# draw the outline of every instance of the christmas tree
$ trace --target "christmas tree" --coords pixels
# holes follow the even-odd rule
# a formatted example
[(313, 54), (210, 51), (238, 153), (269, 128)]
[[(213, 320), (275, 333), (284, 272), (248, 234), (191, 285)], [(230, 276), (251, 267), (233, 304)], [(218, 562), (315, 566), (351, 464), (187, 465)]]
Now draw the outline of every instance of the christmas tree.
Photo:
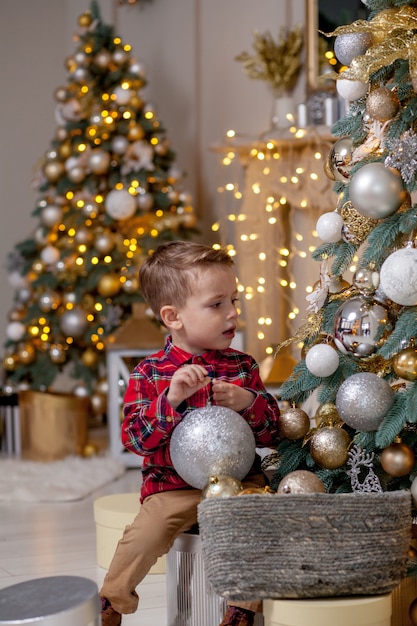
[(132, 305), (140, 299), (137, 274), (141, 262), (159, 243), (171, 239), (187, 239), (195, 232), (195, 215), (166, 133), (152, 105), (144, 100), (142, 92), (147, 82), (143, 65), (131, 56), (131, 47), (114, 34), (113, 27), (102, 22), (97, 2), (92, 2), (90, 9), (78, 18), (75, 51), (65, 62), (68, 73), (67, 84), (55, 89), (57, 129), (35, 178), (34, 185), (39, 194), (33, 216), (38, 222), (31, 236), (17, 244), (7, 259), (7, 269), (16, 295), (9, 315), (3, 367), (7, 374), (7, 387), (49, 390), (62, 370), (72, 380), (81, 380), (91, 391), (105, 372), (105, 339), (122, 323), (131, 316)]
[[(336, 210), (320, 216), (316, 229), (322, 242), (312, 255), (318, 263), (320, 279), (308, 301), (306, 321), (285, 344), (298, 341), (303, 343), (301, 359), (280, 391), (280, 397), (293, 405), (282, 414), (282, 440), (278, 447), (278, 462), (272, 485), (277, 486), (284, 477), (297, 470), (306, 470), (320, 479), (328, 492), (411, 490), (413, 497), (417, 492), (415, 455), (417, 450), (417, 254), (416, 244), (417, 212), (410, 195), (417, 189), (417, 80), (416, 49), (417, 2), (399, 0), (364, 0), (370, 16), (333, 30), (335, 56), (344, 67), (335, 77), (337, 92), (349, 102), (347, 113), (332, 128), (335, 142), (325, 163), (326, 174), (333, 180), (338, 199)], [(303, 404), (314, 392), (316, 402), (312, 428), (302, 408)]]

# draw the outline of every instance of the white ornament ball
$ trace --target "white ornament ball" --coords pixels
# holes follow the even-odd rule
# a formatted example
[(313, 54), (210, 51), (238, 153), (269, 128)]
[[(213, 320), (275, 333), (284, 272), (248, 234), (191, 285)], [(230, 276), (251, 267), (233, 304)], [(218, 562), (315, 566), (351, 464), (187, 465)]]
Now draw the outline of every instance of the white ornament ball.
[(341, 240), (342, 236), (343, 219), (340, 214), (333, 211), (322, 214), (319, 218), (316, 224), (316, 229), (318, 237), (325, 243), (335, 243)]
[(59, 223), (62, 217), (62, 212), (63, 214), (62, 208), (54, 204), (49, 204), (42, 208), (40, 216), (41, 221), (44, 226), (50, 227), (54, 226)]
[(18, 272), (19, 271), (13, 271), (8, 274), (8, 280), (10, 285), (15, 289), (23, 288), (27, 286), (27, 284), (26, 277)]
[(387, 167), (381, 162), (373, 162), (365, 165), (355, 172), (351, 179), (349, 189), (350, 199), (356, 210), (364, 216), (374, 219), (382, 219), (394, 213), (399, 209), (405, 198), (405, 191), (401, 177), (398, 171)]
[(203, 408), (190, 411), (175, 428), (171, 436), (170, 447), (171, 460), (176, 471), (183, 480), (194, 488), (203, 489), (207, 484), (211, 476), (227, 475), (241, 481), (247, 474), (252, 466), (255, 456), (255, 438), (249, 425), (240, 414), (226, 407), (218, 406), (207, 406)]
[(388, 256), (382, 265), (380, 272), (380, 284), (385, 295), (391, 300), (399, 305), (408, 306), (413, 306), (417, 305), (417, 249), (413, 248), (404, 248), (394, 252)]
[(130, 89), (125, 89), (120, 86), (117, 86), (113, 91), (114, 96), (116, 101), (119, 105), (126, 105), (130, 102), (132, 94), (132, 93)]
[(122, 155), (125, 153), (129, 143), (128, 139), (125, 136), (121, 135), (117, 135), (112, 139), (111, 144), (111, 148), (113, 152), (117, 154)]
[(305, 360), (307, 369), (314, 375), (320, 377), (327, 377), (332, 375), (337, 369), (339, 365), (339, 357), (337, 352), (333, 347), (328, 344), (316, 344), (308, 350)]
[(342, 420), (349, 426), (359, 431), (368, 432), (377, 430), (386, 415), (392, 406), (394, 399), (394, 393), (388, 382), (382, 378), (370, 372), (361, 372), (353, 375), (347, 378), (339, 388), (336, 397), (336, 408)]
[(107, 213), (115, 220), (123, 220), (128, 219), (134, 215), (136, 211), (136, 199), (127, 191), (122, 189), (122, 190), (113, 189), (108, 194), (105, 201), (105, 208)]
[(99, 175), (105, 174), (108, 170), (110, 166), (111, 158), (109, 153), (104, 150), (96, 149), (92, 150), (88, 158), (88, 165), (92, 173)]
[(11, 322), (7, 325), (6, 334), (8, 338), (13, 341), (20, 341), (24, 337), (26, 329), (25, 325), (23, 323), (16, 321)]
[(372, 36), (368, 33), (346, 33), (337, 36), (334, 43), (334, 53), (339, 62), (345, 65), (349, 66), (354, 58), (358, 56), (362, 56), (372, 44)]
[(344, 98), (350, 102), (354, 101), (366, 95), (367, 94), (369, 85), (361, 81), (350, 80), (346, 79), (338, 79), (336, 82), (336, 89), (340, 96)]
[(47, 245), (41, 250), (40, 255), (41, 260), (47, 265), (52, 265), (56, 263), (60, 257), (60, 253), (57, 247), (51, 245)]

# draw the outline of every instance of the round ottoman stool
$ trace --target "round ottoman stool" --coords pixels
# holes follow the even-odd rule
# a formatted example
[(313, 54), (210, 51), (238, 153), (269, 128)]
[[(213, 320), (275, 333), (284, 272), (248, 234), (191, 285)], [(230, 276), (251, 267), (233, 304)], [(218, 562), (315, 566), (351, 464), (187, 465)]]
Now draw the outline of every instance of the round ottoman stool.
[[(94, 501), (94, 518), (96, 525), (96, 540), (97, 564), (104, 569), (108, 569), (118, 542), (121, 538), (125, 527), (132, 523), (140, 508), (139, 495), (137, 492), (130, 493), (116, 494), (100, 497)], [(165, 574), (165, 556), (162, 556), (150, 570), (149, 574)]]
[(264, 610), (265, 626), (391, 626), (392, 600), (391, 593), (379, 596), (363, 596), (330, 598), (274, 600), (264, 600), (263, 606)]
[(19, 624), (41, 626), (95, 626), (99, 626), (101, 622), (101, 607), (97, 585), (89, 579), (73, 576), (56, 576), (31, 580), (5, 588), (0, 591), (0, 626), (15, 626)]

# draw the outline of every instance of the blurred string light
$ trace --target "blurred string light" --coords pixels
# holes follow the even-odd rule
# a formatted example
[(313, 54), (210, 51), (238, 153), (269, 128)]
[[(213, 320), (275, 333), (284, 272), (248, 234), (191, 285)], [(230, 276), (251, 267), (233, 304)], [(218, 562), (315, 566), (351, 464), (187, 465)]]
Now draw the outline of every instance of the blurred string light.
[[(217, 233), (221, 242), (237, 255), (238, 273), (241, 284), (242, 308), (246, 326), (249, 318), (256, 310), (256, 336), (258, 343), (257, 358), (273, 353), (277, 340), (273, 338), (274, 330), (285, 326), (287, 338), (299, 325), (301, 316), (306, 313), (305, 296), (312, 292), (319, 275), (319, 264), (307, 262), (312, 252), (321, 243), (315, 230), (315, 224), (320, 213), (334, 209), (336, 205), (335, 196), (332, 192), (332, 183), (323, 172), (323, 164), (331, 145), (329, 136), (325, 141), (316, 134), (309, 138), (307, 129), (297, 129), (295, 125), (289, 131), (289, 140), (251, 141), (237, 136), (234, 130), (227, 131), (224, 143), (218, 147), (220, 171), (218, 177), (220, 183), (217, 188), (219, 207), (218, 219), (212, 226), (212, 231)], [(256, 204), (256, 218), (246, 213), (250, 203)], [(244, 252), (246, 269), (249, 261), (250, 271), (238, 271)], [(285, 320), (281, 320), (283, 309), (275, 303), (285, 300)], [(299, 146), (308, 149), (308, 159), (305, 151), (301, 154)], [(308, 264), (300, 272), (301, 263)], [(270, 305), (266, 311), (263, 302)], [(323, 192), (327, 199), (323, 205)], [(294, 269), (298, 270), (296, 279)]]

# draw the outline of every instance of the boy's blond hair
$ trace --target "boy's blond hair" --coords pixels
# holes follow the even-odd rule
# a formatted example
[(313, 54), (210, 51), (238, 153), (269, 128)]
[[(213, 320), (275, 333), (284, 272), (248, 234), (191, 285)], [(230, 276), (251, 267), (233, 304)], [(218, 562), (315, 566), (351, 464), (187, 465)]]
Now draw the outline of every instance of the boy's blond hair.
[(209, 246), (193, 242), (179, 241), (174, 241), (161, 245), (145, 260), (139, 271), (139, 278), (142, 295), (152, 310), (156, 318), (161, 322), (160, 315), (161, 308), (166, 305), (173, 305), (180, 308), (185, 305), (187, 299), (192, 295), (199, 269), (215, 266), (233, 267), (234, 261), (225, 249), (215, 249)]

